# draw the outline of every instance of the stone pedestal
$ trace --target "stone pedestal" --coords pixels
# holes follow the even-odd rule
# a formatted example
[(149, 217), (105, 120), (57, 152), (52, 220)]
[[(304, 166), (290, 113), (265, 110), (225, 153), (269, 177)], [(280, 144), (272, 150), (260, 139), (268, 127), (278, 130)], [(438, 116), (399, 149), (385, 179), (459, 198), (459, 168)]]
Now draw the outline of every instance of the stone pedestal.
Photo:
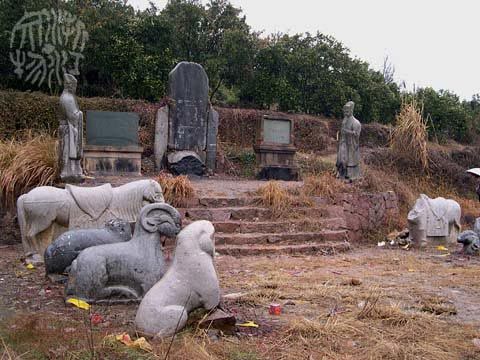
[(126, 146), (122, 147), (93, 145), (86, 145), (84, 148), (84, 168), (87, 173), (95, 175), (119, 175), (124, 174), (141, 176), (141, 156), (144, 148), (137, 146)]
[(293, 120), (285, 118), (265, 116), (257, 122), (257, 142), (254, 148), (256, 154), (257, 178), (268, 180), (272, 179), (279, 180), (293, 181), (298, 180), (298, 171), (295, 160), (296, 149), (294, 145), (293, 134)]

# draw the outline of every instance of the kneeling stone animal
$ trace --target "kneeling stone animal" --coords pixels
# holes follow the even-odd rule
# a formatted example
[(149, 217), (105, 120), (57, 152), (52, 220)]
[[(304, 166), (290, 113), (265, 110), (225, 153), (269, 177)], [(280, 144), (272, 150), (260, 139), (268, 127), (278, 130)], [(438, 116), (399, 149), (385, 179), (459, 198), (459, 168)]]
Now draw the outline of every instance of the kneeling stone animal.
[(66, 232), (61, 235), (51, 244), (47, 248), (44, 255), (45, 266), (47, 275), (54, 273), (61, 274), (67, 272), (71, 264), (80, 253), (84, 249), (94, 246), (129, 241), (132, 236), (130, 225), (128, 222), (117, 219), (107, 221), (103, 229), (83, 229), (73, 230)]
[(478, 255), (480, 251), (480, 240), (479, 235), (476, 231), (468, 230), (463, 232), (457, 237), (457, 242), (463, 244), (463, 253), (469, 255)]
[(188, 319), (188, 314), (195, 309), (203, 307), (208, 310), (212, 309), (218, 305), (220, 300), (220, 293), (219, 284), (213, 261), (215, 251), (214, 240), (214, 228), (211, 222), (202, 220), (194, 222), (183, 229), (178, 236), (173, 262), (164, 277), (149, 290), (143, 299), (137, 312), (135, 322), (139, 330), (146, 335), (161, 337), (169, 336), (184, 327)]
[(110, 303), (140, 300), (151, 287), (162, 278), (166, 269), (160, 238), (161, 234), (172, 238), (181, 230), (181, 217), (178, 211), (170, 205), (163, 203), (157, 203), (144, 206), (141, 211), (135, 227), (133, 238), (127, 242), (103, 245), (91, 247), (82, 251), (72, 264), (66, 289), (66, 297), (76, 297), (91, 303), (107, 301)]

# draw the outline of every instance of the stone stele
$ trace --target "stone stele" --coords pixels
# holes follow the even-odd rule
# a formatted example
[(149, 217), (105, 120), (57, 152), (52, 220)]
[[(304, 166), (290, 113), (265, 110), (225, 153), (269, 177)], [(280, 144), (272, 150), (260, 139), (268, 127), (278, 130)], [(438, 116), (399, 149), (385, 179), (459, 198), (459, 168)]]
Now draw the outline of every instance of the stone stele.
[(421, 246), (429, 244), (451, 244), (456, 243), (457, 237), (461, 227), (460, 221), (461, 217), (461, 207), (456, 201), (440, 197), (432, 199), (422, 193), (408, 214), (408, 225), (410, 237), (414, 244)]
[(83, 114), (80, 110), (75, 96), (77, 84), (75, 77), (69, 74), (64, 74), (64, 89), (60, 97), (59, 114), (59, 150), (60, 178), (66, 182), (79, 182), (83, 181), (83, 173), (81, 165), (81, 161), (83, 154)]
[(89, 247), (100, 245), (127, 241), (131, 239), (132, 235), (130, 224), (122, 220), (115, 219), (107, 222), (104, 228), (100, 229), (81, 229), (68, 231), (59, 236), (54, 242), (47, 247), (44, 256), (46, 273), (49, 274), (53, 273), (62, 274), (67, 271), (73, 261), (81, 251)]
[(193, 223), (185, 227), (178, 235), (174, 258), (172, 264), (163, 278), (150, 289), (142, 300), (136, 315), (135, 323), (140, 332), (148, 335), (162, 337), (173, 335), (175, 331), (183, 328), (187, 322), (189, 313), (198, 308), (213, 309), (219, 304), (220, 296), (219, 283), (213, 262), (215, 250), (214, 241), (214, 226), (208, 221), (202, 220)]
[(81, 229), (102, 228), (107, 221), (115, 219), (120, 219), (131, 223), (135, 222), (143, 206), (150, 203), (164, 203), (162, 190), (158, 182), (149, 179), (136, 181), (114, 188), (109, 184), (96, 187), (80, 187), (69, 185), (64, 189), (48, 186), (38, 187), (19, 197), (17, 201), (17, 213), (24, 250), (27, 255), (38, 254), (43, 255), (48, 245), (61, 234), (68, 230)]
[(166, 270), (165, 262), (162, 250), (161, 236), (175, 237), (181, 229), (181, 217), (178, 211), (166, 203), (146, 205), (141, 211), (135, 227), (133, 238), (127, 242), (95, 246), (83, 250), (73, 262), (70, 270), (68, 283), (66, 289), (66, 297), (77, 297), (90, 303), (107, 302), (111, 303), (140, 300), (150, 288), (161, 279)]
[(348, 101), (343, 108), (344, 115), (339, 136), (337, 158), (336, 166), (337, 168), (338, 176), (343, 179), (354, 180), (360, 176), (360, 159), (359, 140), (361, 129), (361, 123), (353, 116), (354, 102)]

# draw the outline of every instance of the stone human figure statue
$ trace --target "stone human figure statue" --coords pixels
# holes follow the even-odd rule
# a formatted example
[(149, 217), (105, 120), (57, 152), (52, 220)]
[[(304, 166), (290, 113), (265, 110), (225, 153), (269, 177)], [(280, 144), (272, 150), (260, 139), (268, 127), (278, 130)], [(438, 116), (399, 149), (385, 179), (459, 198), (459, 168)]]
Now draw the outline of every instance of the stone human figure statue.
[(60, 178), (66, 182), (81, 182), (83, 179), (83, 173), (81, 165), (81, 161), (83, 154), (83, 114), (80, 110), (75, 96), (77, 83), (75, 77), (69, 74), (64, 74), (64, 89), (60, 97), (59, 122), (59, 142)]
[(343, 108), (344, 116), (339, 137), (338, 144), (337, 160), (336, 165), (339, 178), (353, 180), (360, 176), (360, 161), (359, 140), (361, 129), (361, 124), (353, 115), (354, 105), (354, 101), (347, 102)]

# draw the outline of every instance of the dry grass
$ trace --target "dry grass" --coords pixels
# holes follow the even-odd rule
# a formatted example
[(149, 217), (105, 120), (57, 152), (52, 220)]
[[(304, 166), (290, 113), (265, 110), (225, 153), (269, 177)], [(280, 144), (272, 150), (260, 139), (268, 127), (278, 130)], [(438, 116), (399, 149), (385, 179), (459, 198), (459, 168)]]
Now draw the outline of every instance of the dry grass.
[(29, 133), (22, 139), (16, 139), (0, 141), (0, 185), (2, 202), (8, 205), (12, 205), (18, 196), (36, 186), (53, 185), (58, 176), (57, 142), (55, 138), (46, 134), (34, 135)]
[(195, 197), (195, 191), (190, 181), (187, 176), (183, 175), (175, 177), (169, 174), (161, 173), (157, 179), (160, 184), (162, 188), (165, 201), (175, 207), (183, 207), (187, 205), (188, 201), (189, 200)]
[(304, 179), (303, 192), (308, 196), (317, 196), (326, 197), (332, 199), (339, 193), (348, 192), (349, 188), (346, 183), (341, 180), (337, 179), (334, 173), (330, 171), (326, 171), (316, 176), (309, 176)]
[(262, 186), (257, 189), (256, 193), (260, 198), (259, 202), (263, 206), (269, 208), (274, 216), (280, 216), (285, 215), (292, 209), (293, 199), (289, 192), (283, 188), (281, 186), (277, 181), (268, 181), (266, 185)]
[(422, 117), (423, 109), (419, 107), (414, 99), (410, 102), (403, 102), (400, 113), (396, 116), (396, 124), (391, 134), (390, 142), (390, 146), (396, 156), (410, 161), (414, 164), (420, 165), (423, 170), (427, 169), (429, 165), (427, 145), (428, 137), (426, 120)]

